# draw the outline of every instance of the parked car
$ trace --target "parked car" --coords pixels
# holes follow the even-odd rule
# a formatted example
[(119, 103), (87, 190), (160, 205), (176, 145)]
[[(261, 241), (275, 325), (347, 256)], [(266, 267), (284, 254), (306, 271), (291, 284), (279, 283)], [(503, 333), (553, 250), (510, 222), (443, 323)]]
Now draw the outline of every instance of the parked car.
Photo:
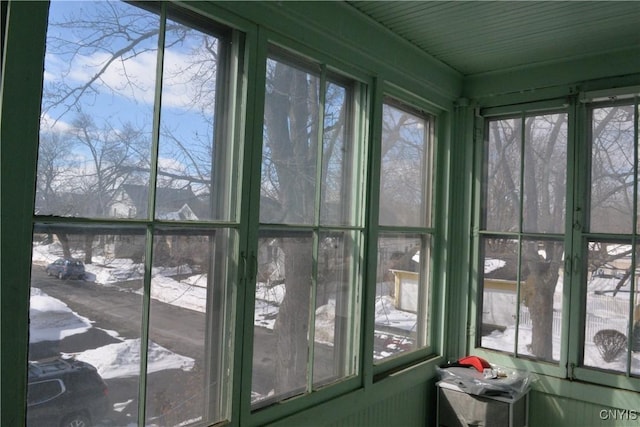
[(88, 427), (102, 421), (111, 409), (107, 386), (98, 373), (95, 367), (87, 363), (73, 359), (65, 359), (57, 358), (52, 360), (37, 362), (29, 362), (28, 371), (27, 406), (27, 427)]
[(47, 266), (46, 269), (47, 274), (55, 276), (60, 279), (71, 278), (83, 279), (85, 274), (85, 268), (83, 263), (79, 260), (71, 258), (60, 258)]

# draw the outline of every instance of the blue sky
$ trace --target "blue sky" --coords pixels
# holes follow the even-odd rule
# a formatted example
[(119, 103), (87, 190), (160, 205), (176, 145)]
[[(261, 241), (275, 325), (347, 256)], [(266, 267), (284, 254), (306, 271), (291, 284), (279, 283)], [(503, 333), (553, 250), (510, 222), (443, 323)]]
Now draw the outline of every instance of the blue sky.
[[(48, 35), (43, 104), (43, 132), (55, 121), (55, 130), (64, 131), (69, 129), (80, 110), (90, 116), (98, 129), (108, 128), (116, 134), (127, 123), (144, 132), (151, 143), (156, 81), (158, 37), (154, 35), (103, 68), (117, 51), (144, 32), (159, 29), (159, 16), (122, 2), (104, 2), (53, 1), (50, 10), (50, 26)], [(161, 119), (163, 128), (171, 130), (173, 136), (182, 143), (192, 157), (200, 155), (200, 160), (206, 161), (209, 148), (201, 146), (211, 144), (212, 133), (213, 103), (211, 97), (195, 102), (193, 96), (199, 89), (197, 77), (193, 77), (197, 71), (213, 81), (215, 74), (187, 66), (203, 58), (194, 56), (195, 50), (202, 41), (202, 34), (192, 30), (182, 43), (177, 43), (165, 51), (165, 70), (162, 97)], [(53, 99), (50, 95), (64, 85), (66, 91), (83, 86), (95, 78), (78, 101), (47, 108)], [(193, 159), (181, 159), (176, 155), (160, 160), (160, 165), (174, 172), (190, 169), (193, 174)], [(117, 21), (122, 27), (128, 29), (129, 33), (116, 33), (100, 40), (101, 28), (110, 28), (105, 23)], [(176, 152), (167, 140), (161, 140), (160, 155)], [(79, 18), (80, 25), (73, 25), (68, 28), (57, 24), (68, 22), (71, 17)], [(76, 158), (88, 154), (79, 148), (75, 154)], [(215, 64), (210, 57), (204, 66)], [(167, 34), (167, 43), (172, 42), (172, 34)]]

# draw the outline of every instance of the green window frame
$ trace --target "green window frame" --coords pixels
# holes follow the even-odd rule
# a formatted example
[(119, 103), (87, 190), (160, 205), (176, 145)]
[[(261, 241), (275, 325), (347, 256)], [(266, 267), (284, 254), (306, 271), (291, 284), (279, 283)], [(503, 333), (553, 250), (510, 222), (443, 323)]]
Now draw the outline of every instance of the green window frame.
[[(365, 202), (366, 154), (364, 118), (367, 102), (364, 83), (343, 76), (322, 64), (311, 61), (275, 45), (269, 45), (266, 59), (263, 139), (261, 161), (259, 212), (257, 231), (256, 268), (253, 343), (252, 409), (257, 409), (291, 397), (313, 393), (329, 385), (354, 379), (360, 372), (361, 315), (362, 305), (362, 264), (364, 241), (363, 207)], [(265, 327), (271, 328), (276, 339), (275, 350), (263, 339)], [(268, 306), (274, 311), (275, 323), (259, 322)]]
[[(33, 265), (31, 287), (29, 366), (29, 384), (37, 384), (41, 375), (66, 375), (78, 363), (89, 363), (112, 388), (113, 404), (126, 405), (116, 423), (178, 423), (200, 421), (208, 424), (230, 421), (232, 409), (233, 348), (236, 337), (236, 301), (240, 279), (240, 178), (243, 174), (241, 125), (243, 114), (239, 94), (243, 94), (242, 34), (169, 4), (138, 5), (122, 2), (102, 3), (85, 9), (54, 1), (50, 6), (33, 219)], [(114, 419), (116, 411), (100, 411), (94, 389), (71, 391), (86, 398), (82, 412), (73, 401), (58, 402), (55, 411), (34, 404), (26, 409), (28, 423)], [(77, 336), (71, 361), (53, 366), (39, 361), (46, 357), (67, 358), (66, 335)], [(57, 257), (76, 259), (70, 263), (84, 270), (61, 269), (53, 260)], [(51, 325), (50, 318), (73, 317), (72, 327)], [(110, 340), (101, 330), (113, 324)], [(100, 329), (86, 323), (99, 319)], [(100, 296), (90, 300), (88, 288)], [(50, 346), (52, 333), (59, 335)]]
[(482, 287), (481, 311), (478, 343), (483, 347), (501, 350), (515, 355), (559, 363), (561, 351), (562, 313), (563, 290), (557, 285), (562, 282), (566, 221), (566, 171), (568, 148), (567, 111), (547, 111), (486, 119), (483, 183), (483, 221), (480, 226), (479, 262), (486, 267), (480, 271)]
[[(375, 376), (386, 374), (390, 370), (436, 356), (440, 348), (442, 312), (437, 309), (442, 289), (436, 285), (440, 271), (437, 261), (441, 255), (441, 216), (436, 215), (439, 198), (437, 179), (438, 144), (441, 140), (441, 115), (427, 103), (389, 85), (382, 92), (379, 115), (381, 123), (373, 168), (376, 172), (372, 187), (370, 221), (377, 225), (372, 228), (369, 251), (376, 259), (369, 268), (369, 308), (373, 307), (373, 313), (366, 313), (372, 329), (367, 331), (372, 342), (373, 370)], [(389, 308), (396, 309), (394, 313), (389, 313)]]
[[(637, 301), (632, 297), (637, 291), (635, 270), (637, 251), (633, 250), (637, 239), (638, 165), (638, 101), (633, 88), (605, 89), (594, 92), (584, 92), (570, 98), (519, 105), (487, 108), (480, 112), (484, 144), (477, 144), (475, 153), (477, 177), (475, 215), (479, 230), (474, 234), (474, 260), (478, 272), (473, 285), (479, 297), (471, 306), (476, 332), (470, 335), (470, 350), (499, 365), (518, 367), (526, 365), (528, 370), (561, 378), (573, 379), (634, 391), (640, 375), (633, 362), (638, 357), (633, 345)], [(566, 115), (566, 171), (562, 228), (527, 229), (527, 221), (522, 214), (526, 209), (526, 188), (526, 126), (520, 127), (511, 165), (517, 172), (516, 203), (501, 206), (502, 220), (489, 217), (495, 199), (489, 198), (492, 182), (486, 178), (497, 170), (491, 159), (498, 155), (507, 156), (491, 139), (496, 124), (512, 123), (559, 112)], [(533, 241), (538, 242), (535, 247), (541, 260), (545, 260), (553, 245), (563, 247), (554, 266), (564, 287), (555, 289), (553, 337), (554, 347), (550, 358), (532, 355), (528, 334), (521, 340), (509, 340), (510, 348), (503, 347), (482, 331), (492, 307), (485, 292), (510, 293), (515, 331), (523, 331), (521, 324), (529, 321), (518, 307), (526, 304), (531, 295), (527, 247)], [(510, 248), (517, 261), (511, 277), (495, 277), (487, 272), (498, 269), (496, 262), (499, 245)], [(536, 181), (538, 185), (549, 178)]]
[(585, 142), (580, 153), (585, 166), (580, 181), (583, 197), (577, 205), (582, 214), (578, 217), (579, 225), (576, 229), (577, 259), (581, 286), (575, 301), (580, 306), (579, 315), (580, 329), (575, 334), (580, 338), (575, 341), (575, 367), (570, 374), (573, 378), (635, 391), (640, 381), (640, 372), (637, 368), (640, 333), (638, 326), (639, 315), (637, 259), (638, 223), (638, 180), (639, 112), (637, 88), (620, 88), (582, 94), (578, 111)]
[[(378, 64), (374, 61), (364, 70), (290, 40), (286, 40), (215, 5), (177, 7), (169, 3), (123, 2), (122, 6), (157, 17), (159, 38), (153, 43), (158, 57), (152, 68), (145, 68), (153, 95), (139, 104), (148, 108), (147, 141), (152, 141), (146, 155), (149, 165), (126, 165), (129, 170), (150, 175), (145, 190), (137, 194), (147, 202), (134, 208), (127, 206), (124, 193), (112, 194), (113, 200), (97, 212), (92, 204), (41, 203), (48, 181), (38, 181), (37, 152), (22, 151), (18, 140), (47, 139), (35, 121), (20, 131), (8, 125), (13, 113), (3, 112), (4, 152), (24, 156), (24, 170), (3, 169), (3, 185), (20, 183), (19, 188), (2, 194), (4, 203), (21, 192), (36, 199), (21, 203), (20, 215), (30, 215), (28, 231), (14, 229), (2, 236), (16, 236), (16, 267), (3, 264), (3, 282), (29, 282), (34, 235), (44, 244), (50, 236), (66, 236), (72, 253), (91, 241), (94, 247), (128, 249), (138, 261), (142, 294), (137, 316), (127, 327), (138, 332), (142, 356), (132, 391), (140, 401), (131, 405), (132, 422), (142, 424), (176, 403), (158, 391), (147, 356), (156, 350), (152, 343), (164, 332), (177, 334), (179, 317), (160, 329), (161, 311), (155, 307), (154, 292), (161, 280), (157, 272), (176, 248), (191, 248), (191, 256), (209, 259), (207, 318), (199, 325), (207, 331), (201, 348), (211, 356), (205, 366), (198, 366), (200, 377), (212, 378), (219, 390), (210, 393), (199, 383), (194, 387), (210, 405), (196, 415), (204, 423), (226, 422), (262, 425), (349, 392), (359, 391), (402, 368), (416, 367), (421, 375), (428, 375), (424, 362), (436, 364), (443, 348), (444, 268), (437, 262), (444, 259), (446, 211), (436, 206), (446, 199), (447, 153), (436, 146), (448, 144), (446, 102), (424, 85), (419, 88), (445, 104), (443, 108), (392, 84), (372, 77)], [(258, 172), (261, 146), (254, 139), (264, 128), (253, 115), (261, 109), (261, 61), (271, 57), (311, 72), (326, 87), (347, 89), (351, 100), (345, 110), (354, 121), (344, 130), (353, 140), (353, 152), (341, 160), (352, 176), (334, 178), (344, 184), (327, 189), (320, 187), (313, 194), (313, 220), (308, 222), (260, 220), (258, 206), (260, 201)], [(332, 259), (339, 250), (343, 259), (354, 258), (348, 268), (334, 269), (350, 287), (335, 308), (350, 312), (335, 330), (334, 340), (343, 346), (334, 360), (333, 375), (317, 376), (313, 349), (307, 359), (308, 377), (302, 399), (289, 399), (297, 393), (279, 395), (277, 405), (251, 407), (252, 335), (256, 288), (254, 278), (259, 271), (260, 243), (273, 238), (303, 240), (310, 244), (315, 287), (309, 305), (317, 310), (323, 270), (334, 266)], [(176, 22), (224, 41), (218, 57), (223, 62), (216, 77), (216, 100), (209, 107), (220, 114), (212, 138), (222, 142), (210, 165), (214, 172), (206, 177), (166, 161), (171, 155), (171, 139), (161, 128), (172, 115), (168, 109), (180, 91), (164, 91), (168, 74), (179, 75), (180, 71), (167, 65), (177, 57), (165, 47), (182, 41), (181, 37), (169, 38), (168, 33)], [(424, 296), (415, 308), (423, 314), (419, 344), (374, 363), (375, 287), (379, 241), (399, 236), (420, 247), (420, 283)], [(427, 130), (419, 179), (429, 183), (420, 205), (422, 223), (379, 223), (380, 183), (382, 107), (385, 103), (426, 121)], [(206, 179), (221, 183), (214, 198), (220, 202), (203, 217), (193, 207), (162, 211), (170, 201), (165, 190), (180, 180), (200, 184)], [(21, 81), (20, 88), (32, 90), (24, 110), (14, 113), (38, 119), (42, 105), (42, 66), (48, 71), (43, 44), (29, 58), (21, 59), (33, 80)], [(10, 320), (29, 311), (29, 290), (3, 287), (3, 305), (10, 299), (16, 302), (16, 312), (2, 313)], [(15, 339), (22, 350), (3, 356), (3, 363), (21, 370), (28, 359), (28, 332)], [(33, 288), (51, 279), (58, 296), (65, 286), (78, 287), (83, 282), (75, 278), (54, 279), (44, 273), (31, 276)], [(45, 40), (47, 6), (38, 6), (39, 30)], [(318, 133), (318, 141), (322, 141), (334, 124), (325, 118), (336, 111), (323, 110), (325, 130)], [(27, 389), (17, 374), (2, 373), (18, 391)], [(388, 78), (410, 85), (403, 75), (392, 70)], [(20, 223), (18, 219), (3, 215), (3, 225)], [(280, 48), (266, 48), (269, 43), (291, 47), (295, 54)], [(342, 202), (341, 209), (330, 209), (329, 198)], [(114, 138), (111, 146), (117, 146), (119, 132), (102, 134)], [(309, 311), (310, 322), (324, 313)], [(120, 117), (133, 117), (127, 105)], [(185, 123), (174, 118), (172, 130)], [(326, 106), (329, 93), (318, 96)], [(15, 328), (29, 330), (26, 320)], [(316, 177), (325, 174), (327, 169), (317, 168)], [(113, 121), (112, 131), (126, 119)], [(138, 88), (113, 87), (114, 92)], [(11, 54), (12, 64), (22, 55)], [(199, 155), (195, 149), (183, 155)], [(234, 28), (215, 22), (218, 18)], [(278, 258), (277, 250), (266, 255)], [(14, 10), (26, 14), (22, 5)], [(4, 86), (4, 97), (12, 92)], [(321, 143), (316, 153), (322, 158)]]

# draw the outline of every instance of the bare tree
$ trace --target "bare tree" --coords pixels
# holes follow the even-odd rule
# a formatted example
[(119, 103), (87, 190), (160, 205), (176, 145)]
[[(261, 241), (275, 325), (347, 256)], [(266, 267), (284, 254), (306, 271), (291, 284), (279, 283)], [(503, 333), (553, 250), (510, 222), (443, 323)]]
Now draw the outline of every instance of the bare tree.
[[(489, 122), (494, 150), (488, 154), (494, 157), (489, 161), (493, 166), (490, 170), (488, 195), (494, 198), (487, 201), (487, 224), (491, 230), (518, 231), (520, 226), (520, 206), (522, 206), (522, 231), (532, 233), (562, 233), (565, 218), (566, 170), (566, 114), (530, 117), (525, 120), (503, 120)], [(532, 340), (529, 350), (540, 359), (553, 360), (553, 299), (564, 257), (563, 241), (555, 239), (541, 240), (526, 240), (522, 243), (520, 279), (526, 281), (522, 291), (524, 303), (529, 307), (532, 321)], [(517, 247), (513, 245), (503, 245), (494, 249), (499, 251), (498, 257), (507, 257), (510, 263), (517, 261)], [(525, 139), (523, 145), (521, 138), (523, 132)], [(521, 166), (524, 173), (520, 181)]]
[(45, 132), (41, 134), (40, 140), (38, 160), (38, 171), (36, 195), (36, 209), (39, 214), (59, 213), (65, 212), (64, 203), (61, 197), (61, 192), (60, 188), (65, 186), (65, 182), (68, 178), (68, 171), (70, 167), (76, 167), (75, 162), (71, 156), (72, 144), (61, 132)]
[[(155, 91), (155, 70), (160, 32), (159, 16), (137, 7), (120, 2), (99, 2), (91, 5), (91, 11), (72, 10), (60, 19), (50, 23), (47, 41), (47, 54), (56, 60), (49, 61), (55, 68), (56, 78), (46, 80), (43, 95), (42, 116), (55, 123), (72, 119), (74, 129), (97, 127), (124, 135), (141, 132), (151, 124), (153, 109), (143, 104), (152, 104)], [(163, 105), (163, 117), (171, 117), (164, 104), (170, 105), (181, 101), (180, 109), (200, 115), (200, 121), (213, 128), (213, 107), (215, 103), (218, 43), (216, 38), (183, 25), (179, 20), (167, 19), (164, 35), (165, 63), (162, 82), (165, 101)], [(194, 183), (208, 191), (207, 185), (211, 180), (212, 145), (213, 135), (194, 132), (191, 137), (179, 132), (176, 125), (182, 119), (178, 117), (171, 124), (167, 118), (161, 122), (161, 155), (172, 160), (173, 167), (165, 168), (163, 163), (159, 165), (159, 186), (185, 186)], [(118, 112), (118, 107), (125, 108), (124, 97), (141, 106), (141, 110), (146, 112), (145, 123), (138, 123), (125, 112)], [(76, 141), (88, 146), (87, 141), (93, 135), (75, 133)], [(99, 106), (110, 96), (111, 106), (101, 110)], [(150, 172), (149, 165), (136, 165), (139, 172)], [(175, 57), (168, 54), (175, 48), (180, 53)], [(117, 112), (111, 116), (104, 115), (104, 111)], [(152, 69), (141, 70), (142, 65)], [(117, 129), (118, 122), (125, 127)], [(92, 153), (94, 160), (98, 153)]]
[[(486, 218), (488, 230), (517, 231), (528, 233), (564, 234), (566, 185), (564, 175), (566, 171), (566, 114), (548, 114), (528, 117), (524, 120), (514, 119), (490, 121), (491, 149), (488, 153), (490, 167), (488, 171), (487, 188)], [(632, 109), (623, 106), (598, 109), (594, 114), (591, 137), (590, 219), (587, 226), (591, 232), (628, 233), (632, 230), (634, 196), (633, 177), (634, 171), (633, 146), (630, 128)], [(523, 302), (529, 309), (532, 322), (532, 340), (529, 348), (533, 355), (545, 360), (553, 360), (553, 300), (564, 262), (564, 242), (555, 238), (539, 239), (524, 238), (521, 249), (520, 276), (525, 284), (522, 289)], [(589, 244), (589, 269), (594, 271), (630, 254), (631, 249), (610, 251), (610, 243)], [(509, 244), (498, 246), (493, 244), (486, 247), (497, 257), (514, 262), (517, 258), (517, 247)], [(630, 270), (618, 278), (617, 290), (628, 281)], [(511, 271), (513, 280), (517, 272)], [(518, 216), (522, 205), (522, 217)]]
[(84, 214), (93, 217), (105, 217), (110, 216), (108, 209), (123, 184), (135, 182), (144, 184), (148, 183), (148, 175), (136, 174), (140, 170), (149, 170), (149, 153), (150, 145), (146, 135), (140, 130), (134, 128), (130, 123), (125, 123), (120, 130), (116, 130), (108, 123), (101, 129), (97, 127), (93, 120), (88, 114), (80, 113), (73, 122), (73, 126), (68, 135), (80, 150), (87, 153), (85, 163), (78, 172), (75, 182), (74, 193), (84, 196), (85, 205), (79, 210)]
[[(315, 211), (315, 199), (318, 122), (318, 103), (307, 101), (317, 99), (319, 79), (308, 79), (306, 74), (288, 65), (274, 61), (269, 61), (267, 92), (265, 106), (265, 147), (263, 151), (267, 154), (263, 168), (263, 189), (277, 201), (278, 211), (275, 215), (278, 222), (292, 224), (313, 224)], [(305, 386), (307, 369), (309, 318), (309, 293), (312, 277), (312, 247), (307, 236), (283, 238), (280, 243), (284, 256), (286, 279), (286, 294), (280, 307), (274, 330), (277, 338), (276, 393), (285, 393)], [(268, 185), (264, 184), (264, 179), (269, 180)]]
[[(523, 190), (524, 199), (523, 214), (523, 231), (554, 233), (564, 231), (566, 188), (566, 114), (539, 116), (528, 118), (525, 123), (524, 165)], [(553, 298), (564, 261), (564, 241), (547, 240), (540, 242), (527, 240), (523, 246), (523, 262), (528, 270), (527, 291), (530, 296), (527, 300), (532, 320), (532, 333), (531, 352), (542, 359), (553, 360)]]

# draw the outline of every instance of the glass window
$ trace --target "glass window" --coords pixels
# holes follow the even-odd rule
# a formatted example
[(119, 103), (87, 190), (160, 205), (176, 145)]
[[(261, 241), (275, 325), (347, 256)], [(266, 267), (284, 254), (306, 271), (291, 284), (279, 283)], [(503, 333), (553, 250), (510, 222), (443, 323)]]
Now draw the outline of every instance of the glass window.
[(357, 374), (359, 341), (359, 295), (362, 250), (361, 209), (363, 184), (362, 179), (362, 150), (354, 131), (359, 120), (353, 107), (360, 92), (356, 83), (330, 73), (322, 66), (301, 61), (274, 49), (267, 60), (260, 200), (260, 226), (257, 261), (258, 270), (255, 297), (252, 396), (253, 406), (260, 406), (298, 394), (308, 393), (322, 386)]
[(584, 300), (585, 308), (584, 319), (583, 365), (590, 368), (637, 376), (640, 372), (640, 297), (638, 291), (638, 179), (638, 103), (630, 100), (616, 103), (596, 104), (589, 106), (591, 170), (590, 170), (588, 231), (583, 238), (586, 251), (585, 293)]
[(27, 399), (27, 405), (30, 406), (43, 404), (60, 396), (65, 391), (64, 386), (62, 381), (58, 379), (54, 379), (50, 380), (29, 382), (29, 389)]
[(490, 119), (486, 123), (486, 135), (480, 244), (481, 310), (478, 342), (480, 346), (547, 361), (559, 361), (561, 344), (564, 258), (564, 235), (566, 216), (567, 124), (568, 116), (565, 112)]
[(380, 229), (377, 245), (378, 249), (375, 308), (374, 349), (374, 362), (380, 362), (388, 358), (430, 346), (431, 309), (431, 277), (430, 273), (432, 236), (431, 225), (432, 181), (432, 161), (434, 138), (434, 117), (387, 98), (383, 105), (379, 205), (379, 217)]
[(634, 157), (635, 144), (634, 135), (634, 110), (632, 105), (593, 108), (591, 116), (591, 182), (589, 230), (593, 233), (623, 233), (628, 234), (634, 231), (634, 172), (637, 166), (637, 161)]
[(228, 30), (161, 3), (140, 7), (128, 3), (107, 1), (94, 3), (51, 2), (45, 60), (33, 238), (29, 351), (30, 369), (29, 396), (43, 395), (43, 380), (60, 380), (68, 393), (50, 399), (52, 404), (28, 406), (29, 425), (59, 425), (63, 422), (89, 422), (76, 417), (80, 409), (97, 425), (207, 425), (227, 420), (230, 416), (234, 311), (233, 303), (237, 281), (238, 241), (236, 177), (242, 174), (239, 150), (234, 141), (230, 95), (240, 78), (229, 74), (237, 65)]
[(431, 201), (431, 157), (433, 129), (432, 118), (418, 112), (406, 111), (406, 108), (398, 107), (387, 101), (383, 106), (382, 136), (380, 182), (380, 202), (379, 219), (380, 225), (391, 226), (426, 227), (431, 225), (430, 205)]
[[(584, 321), (584, 366), (600, 368), (626, 373), (629, 365), (628, 354), (629, 347), (635, 352), (639, 350), (640, 340), (634, 345), (635, 341), (629, 331), (635, 332), (637, 328), (631, 314), (631, 309), (638, 305), (638, 298), (630, 290), (632, 278), (631, 271), (632, 260), (638, 255), (633, 253), (631, 242), (593, 241), (588, 243), (588, 277), (586, 287), (586, 309)], [(633, 360), (639, 360), (633, 352)]]
[[(480, 347), (552, 363), (558, 368), (540, 364), (540, 370), (619, 387), (634, 389), (633, 378), (640, 376), (640, 294), (638, 290), (639, 206), (638, 97), (625, 96), (591, 100), (586, 93), (585, 100), (576, 110), (581, 121), (561, 112), (487, 118), (481, 201), (481, 225), (479, 235), (479, 280), (481, 300), (477, 314), (479, 327), (476, 339)], [(567, 121), (582, 127), (569, 130), (576, 148), (574, 155), (566, 148), (569, 143)], [(570, 304), (579, 306), (568, 313), (562, 310)], [(558, 363), (567, 360), (568, 372)], [(573, 209), (567, 211), (566, 195)]]

